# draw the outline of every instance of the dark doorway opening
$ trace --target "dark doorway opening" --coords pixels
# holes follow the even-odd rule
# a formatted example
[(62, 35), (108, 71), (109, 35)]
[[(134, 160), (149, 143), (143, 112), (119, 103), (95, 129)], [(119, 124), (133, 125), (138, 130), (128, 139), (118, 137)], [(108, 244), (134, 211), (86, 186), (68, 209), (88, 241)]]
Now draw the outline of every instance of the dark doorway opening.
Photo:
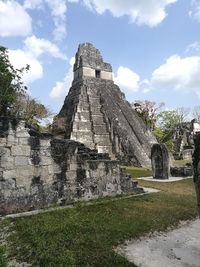
[(101, 74), (100, 76), (101, 72), (100, 70), (95, 70), (95, 76), (96, 78), (100, 78)]

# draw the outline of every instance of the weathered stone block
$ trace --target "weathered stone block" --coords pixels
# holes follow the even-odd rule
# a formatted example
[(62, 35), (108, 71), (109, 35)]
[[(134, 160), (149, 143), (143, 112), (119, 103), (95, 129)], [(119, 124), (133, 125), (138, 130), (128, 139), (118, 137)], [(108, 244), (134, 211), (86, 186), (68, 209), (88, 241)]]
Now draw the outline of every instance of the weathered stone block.
[(52, 163), (52, 158), (50, 157), (45, 156), (41, 156), (40, 159), (41, 159), (40, 164), (41, 166), (45, 165), (43, 166), (47, 165), (51, 165)]
[(92, 114), (92, 117), (93, 125), (101, 125), (105, 123), (103, 119), (102, 113), (101, 115), (96, 115)]
[(95, 143), (96, 143), (100, 146), (110, 146), (110, 143), (109, 134), (104, 134), (100, 135), (99, 133), (99, 135), (95, 134), (94, 137)]
[(31, 152), (30, 146), (24, 145), (14, 145), (13, 147), (12, 145), (11, 151), (11, 155), (14, 156), (30, 156), (30, 150)]
[(52, 140), (48, 139), (40, 139), (40, 146), (43, 147), (49, 147), (50, 145), (50, 141)]
[(7, 180), (7, 179), (11, 179), (16, 178), (16, 171), (14, 170), (5, 170), (7, 171), (3, 171), (3, 178)]
[(99, 153), (108, 153), (111, 157), (112, 158), (115, 156), (113, 155), (112, 157), (112, 146), (103, 146), (97, 145), (98, 154)]
[(29, 187), (31, 183), (31, 181), (34, 176), (34, 167), (30, 165), (27, 165), (26, 168), (23, 166), (18, 166), (15, 170), (16, 175), (15, 173), (16, 182), (17, 186), (22, 186), (22, 185), (26, 187), (27, 186)]
[(91, 123), (90, 121), (86, 122), (78, 121), (80, 122), (74, 122), (73, 125), (73, 131), (77, 131), (82, 132), (87, 131), (91, 131)]
[(107, 134), (107, 129), (106, 124), (101, 124), (103, 125), (95, 125), (93, 126), (93, 130), (96, 135)]
[(18, 141), (19, 145), (29, 145), (29, 136), (28, 138), (26, 137), (22, 137), (18, 138)]
[(25, 129), (21, 129), (17, 128), (16, 135), (17, 138), (29, 138), (30, 135), (29, 134), (27, 130)]
[(10, 170), (14, 169), (14, 158), (8, 155), (5, 155), (1, 157), (0, 166), (2, 168), (6, 170)]
[(39, 153), (42, 158), (42, 156), (51, 157), (51, 151), (50, 146), (48, 147), (40, 147)]
[(75, 121), (80, 121), (80, 120), (84, 122), (85, 121), (90, 121), (90, 115), (89, 111), (84, 111), (78, 114), (76, 113), (75, 117)]
[(20, 166), (26, 166), (28, 163), (28, 157), (24, 156), (16, 156), (15, 159), (15, 167)]
[(69, 166), (69, 170), (72, 171), (76, 171), (78, 167), (77, 163), (75, 161), (74, 163), (70, 163)]
[(10, 133), (7, 137), (7, 144), (9, 145), (10, 144), (15, 145), (13, 144), (18, 144), (18, 137), (17, 139), (13, 133), (11, 135)]
[(75, 169), (73, 170), (71, 169), (67, 171), (66, 174), (68, 178), (73, 180), (76, 179), (77, 175), (77, 173)]

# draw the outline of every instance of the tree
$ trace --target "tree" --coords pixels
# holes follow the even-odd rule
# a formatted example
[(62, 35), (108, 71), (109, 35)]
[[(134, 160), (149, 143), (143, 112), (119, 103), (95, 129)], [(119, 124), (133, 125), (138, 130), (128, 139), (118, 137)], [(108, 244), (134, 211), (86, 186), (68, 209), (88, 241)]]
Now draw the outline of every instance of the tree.
[(173, 152), (174, 144), (173, 134), (175, 129), (179, 126), (183, 127), (183, 123), (187, 121), (190, 110), (189, 108), (182, 107), (176, 109), (168, 110), (160, 112), (157, 116), (157, 123), (154, 132), (154, 134), (159, 142), (165, 143), (169, 151)]
[(29, 67), (28, 64), (25, 68), (19, 69), (15, 69), (12, 65), (9, 60), (8, 54), (8, 50), (4, 47), (0, 46), (0, 115), (4, 116), (8, 115), (8, 111), (11, 110), (13, 105), (16, 100), (17, 94), (25, 92), (26, 88), (22, 81), (22, 77), (25, 71), (28, 71)]
[(12, 65), (9, 60), (8, 54), (8, 50), (4, 47), (0, 46), (0, 115), (5, 116), (12, 115), (12, 116), (24, 119), (28, 124), (35, 127), (40, 128), (40, 120), (48, 117), (52, 115), (49, 109), (28, 94), (27, 93), (27, 89), (22, 80), (23, 73), (29, 70), (28, 64), (25, 68), (19, 69), (15, 69)]
[(172, 136), (168, 135), (168, 137), (160, 128), (156, 127), (155, 127), (153, 131), (153, 133), (159, 143), (163, 143), (167, 146), (166, 147), (169, 152), (173, 152), (173, 140)]
[(157, 125), (162, 131), (166, 133), (170, 131), (179, 124), (179, 116), (176, 110), (167, 110), (160, 112), (157, 116)]
[(37, 128), (40, 128), (40, 120), (42, 120), (46, 118), (48, 118), (53, 115), (49, 108), (46, 107), (37, 100), (31, 97), (29, 94), (25, 93), (18, 93), (16, 99), (16, 100), (13, 106), (13, 113), (16, 117), (20, 117), (24, 119), (28, 124)]
[(160, 108), (161, 109), (164, 105), (164, 103), (161, 103), (157, 105), (156, 102), (153, 102), (148, 100), (140, 101), (142, 100), (138, 100), (131, 104), (132, 107), (138, 114), (143, 120), (148, 127), (152, 130), (155, 128), (156, 118), (156, 114)]
[(187, 121), (190, 110), (191, 109), (187, 108), (182, 107), (176, 109), (168, 110), (160, 112), (157, 116), (157, 127), (159, 127), (163, 132), (168, 133), (180, 124), (185, 122)]
[(178, 108), (177, 107), (176, 111), (179, 117), (179, 124), (183, 123), (184, 122), (188, 121), (188, 119), (190, 112), (190, 108), (182, 107)]
[(194, 118), (196, 119), (199, 124), (200, 122), (200, 106), (195, 106), (193, 110), (193, 114), (192, 112)]

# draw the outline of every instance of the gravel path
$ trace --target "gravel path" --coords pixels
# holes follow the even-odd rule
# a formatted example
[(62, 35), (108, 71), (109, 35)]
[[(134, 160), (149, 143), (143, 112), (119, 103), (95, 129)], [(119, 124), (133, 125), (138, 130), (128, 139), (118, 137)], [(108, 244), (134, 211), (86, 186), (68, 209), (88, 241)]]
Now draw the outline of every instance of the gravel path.
[(117, 249), (119, 253), (126, 256), (130, 262), (134, 262), (137, 266), (142, 267), (200, 267), (200, 220), (196, 219), (195, 221), (182, 223), (180, 228), (164, 233), (159, 233), (153, 237), (149, 238), (144, 238), (140, 240), (135, 240), (130, 242), (126, 245)]

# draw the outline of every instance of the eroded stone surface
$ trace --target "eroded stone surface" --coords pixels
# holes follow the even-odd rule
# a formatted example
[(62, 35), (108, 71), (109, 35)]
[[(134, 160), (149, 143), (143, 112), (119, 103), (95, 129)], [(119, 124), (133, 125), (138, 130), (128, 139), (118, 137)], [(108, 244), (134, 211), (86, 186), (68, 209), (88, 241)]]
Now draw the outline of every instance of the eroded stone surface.
[(117, 161), (111, 160), (108, 154), (98, 154), (96, 150), (91, 150), (80, 143), (72, 140), (57, 139), (49, 134), (40, 134), (34, 130), (26, 127), (24, 122), (20, 121), (19, 123), (0, 118), (0, 131), (1, 135), (0, 140), (0, 214), (31, 210), (38, 208), (42, 208), (56, 202), (69, 202), (84, 199), (86, 200), (103, 196), (120, 194), (126, 192), (132, 192), (137, 185), (132, 181), (130, 176), (125, 174), (119, 166)]
[(152, 146), (151, 153), (151, 160), (152, 164), (153, 178), (156, 179), (168, 179), (170, 175), (169, 158), (168, 152), (164, 144), (155, 144)]
[[(60, 112), (54, 121), (53, 132), (58, 135), (66, 138), (82, 142), (88, 147), (92, 149), (96, 149), (101, 153), (108, 153), (112, 159), (117, 159), (124, 163), (132, 164), (142, 166), (150, 166), (150, 159), (151, 145), (157, 141), (146, 127), (142, 120), (132, 108), (125, 98), (119, 87), (115, 84), (111, 78), (105, 78), (105, 72), (112, 74), (112, 69), (110, 64), (104, 63), (99, 50), (87, 43), (79, 46), (74, 67), (74, 80)], [(84, 68), (90, 69), (90, 75), (88, 70), (86, 74)]]

